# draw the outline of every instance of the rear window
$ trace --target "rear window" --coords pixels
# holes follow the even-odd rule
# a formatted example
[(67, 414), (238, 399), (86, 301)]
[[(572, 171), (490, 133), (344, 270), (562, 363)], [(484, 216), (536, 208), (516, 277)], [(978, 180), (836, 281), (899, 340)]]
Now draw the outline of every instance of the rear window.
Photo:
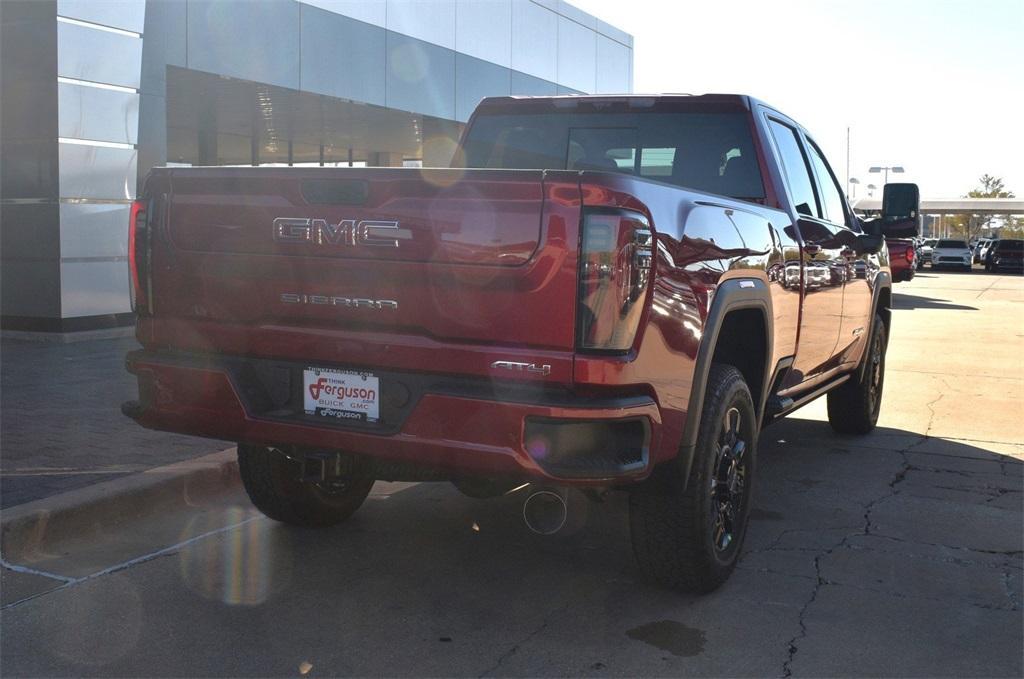
[(944, 239), (939, 241), (938, 240), (937, 248), (942, 248), (957, 249), (955, 248), (966, 249), (968, 247), (965, 241), (959, 240), (950, 240)]
[(1020, 251), (1024, 250), (1024, 240), (1007, 240), (1005, 241), (1000, 241), (997, 245), (997, 250), (1001, 252), (1006, 251)]
[(478, 115), (464, 139), (465, 167), (473, 168), (595, 170), (630, 174), (717, 194), (748, 200), (762, 200), (765, 194), (747, 116), (743, 113), (679, 113), (637, 112), (603, 113), (530, 113), (506, 115)]

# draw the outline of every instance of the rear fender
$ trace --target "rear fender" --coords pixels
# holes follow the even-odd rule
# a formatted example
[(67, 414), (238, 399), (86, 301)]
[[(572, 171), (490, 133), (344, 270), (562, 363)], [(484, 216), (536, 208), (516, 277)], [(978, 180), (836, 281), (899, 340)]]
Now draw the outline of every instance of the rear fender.
[(696, 358), (684, 430), (678, 457), (679, 468), (684, 484), (689, 477), (697, 441), (708, 377), (723, 324), (730, 312), (747, 309), (758, 309), (764, 316), (765, 337), (764, 372), (759, 393), (752, 393), (759, 421), (763, 413), (770, 384), (770, 359), (773, 350), (772, 307), (769, 289), (763, 281), (757, 278), (736, 278), (724, 282), (717, 287), (711, 307), (704, 325), (704, 331)]

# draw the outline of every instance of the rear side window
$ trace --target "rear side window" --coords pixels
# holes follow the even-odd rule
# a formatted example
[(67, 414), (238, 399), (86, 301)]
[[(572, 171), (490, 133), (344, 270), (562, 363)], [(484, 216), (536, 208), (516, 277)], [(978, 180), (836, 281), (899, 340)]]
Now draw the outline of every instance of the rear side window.
[(465, 167), (476, 168), (593, 170), (631, 174), (711, 193), (749, 200), (762, 201), (765, 194), (747, 114), (730, 112), (712, 113), (625, 112), (592, 112), (489, 114), (476, 116), (463, 142)]
[(939, 240), (936, 247), (946, 249), (944, 248), (955, 249), (967, 249), (967, 242), (960, 240), (954, 240), (945, 239)]
[[(468, 138), (465, 145), (468, 160), (472, 156), (472, 164), (467, 163), (467, 167), (494, 168), (512, 168), (535, 169), (564, 168), (566, 153), (566, 141), (562, 130), (545, 126), (541, 120), (519, 117), (496, 116), (478, 118), (470, 132), (481, 139)], [(480, 143), (483, 138), (488, 140), (486, 144)]]
[(770, 120), (769, 124), (778, 149), (790, 194), (796, 209), (799, 214), (815, 217), (823, 217), (818, 209), (809, 169), (794, 129), (775, 120)]

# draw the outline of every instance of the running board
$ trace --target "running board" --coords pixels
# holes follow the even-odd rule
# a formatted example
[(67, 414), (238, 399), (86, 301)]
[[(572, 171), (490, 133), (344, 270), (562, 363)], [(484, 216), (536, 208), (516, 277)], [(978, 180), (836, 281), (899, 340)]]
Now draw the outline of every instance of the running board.
[(768, 400), (767, 411), (767, 422), (774, 421), (789, 414), (833, 389), (851, 378), (852, 373), (846, 373), (834, 379), (815, 388), (811, 391), (794, 398), (775, 395)]

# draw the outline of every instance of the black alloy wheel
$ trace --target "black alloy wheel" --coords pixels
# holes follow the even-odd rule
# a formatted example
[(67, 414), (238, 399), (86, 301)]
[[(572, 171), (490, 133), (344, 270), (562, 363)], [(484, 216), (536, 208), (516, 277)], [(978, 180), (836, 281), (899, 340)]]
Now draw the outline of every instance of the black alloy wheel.
[(869, 363), (867, 367), (869, 380), (868, 385), (868, 409), (876, 418), (880, 409), (881, 395), (884, 377), (884, 350), (882, 333), (874, 333), (870, 350)]
[(885, 357), (887, 342), (887, 330), (884, 320), (877, 313), (874, 317), (870, 336), (863, 360), (862, 370), (826, 394), (829, 423), (836, 432), (844, 434), (866, 434), (875, 428), (879, 416), (884, 385)]
[(750, 391), (742, 374), (734, 366), (715, 362), (709, 370), (696, 443), (688, 465), (683, 455), (658, 471), (663, 472), (630, 491), (630, 527), (634, 553), (641, 571), (649, 579), (676, 590), (697, 593), (710, 592), (726, 581), (737, 564), (747, 529), (756, 472), (758, 420)]
[(743, 421), (739, 408), (733, 407), (726, 412), (722, 425), (717, 457), (711, 479), (711, 496), (712, 500), (711, 517), (712, 543), (719, 554), (725, 553), (733, 546), (740, 527), (738, 518), (745, 515), (744, 511), (747, 501), (747, 473), (746, 458), (747, 444), (742, 429)]

